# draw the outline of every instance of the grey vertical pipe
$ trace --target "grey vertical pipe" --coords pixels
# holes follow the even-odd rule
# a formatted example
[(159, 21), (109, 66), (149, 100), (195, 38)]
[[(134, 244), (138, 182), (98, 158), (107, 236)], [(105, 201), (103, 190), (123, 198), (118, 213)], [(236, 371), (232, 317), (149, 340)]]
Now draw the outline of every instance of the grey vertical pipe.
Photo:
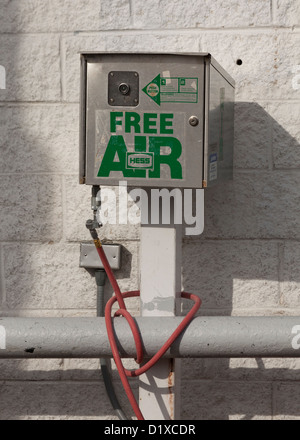
[[(199, 317), (195, 318), (166, 354), (165, 357), (300, 357), (300, 317)], [(0, 358), (23, 358), (28, 357), (51, 358), (90, 358), (111, 357), (111, 350), (107, 336), (104, 318), (6, 318), (0, 318)], [(169, 317), (159, 318), (137, 317), (136, 321), (142, 337), (146, 358), (154, 355), (183, 319), (179, 317)], [(114, 325), (120, 352), (122, 357), (135, 357), (135, 345), (130, 329), (125, 318), (114, 318)]]
[[(106, 391), (112, 406), (117, 415), (120, 420), (128, 420), (120, 404), (116, 395), (114, 387), (112, 381), (110, 370), (110, 360), (106, 358), (100, 357), (100, 366)], [(103, 317), (105, 312), (104, 289), (106, 277), (105, 269), (95, 270), (95, 275), (97, 287), (97, 317)]]

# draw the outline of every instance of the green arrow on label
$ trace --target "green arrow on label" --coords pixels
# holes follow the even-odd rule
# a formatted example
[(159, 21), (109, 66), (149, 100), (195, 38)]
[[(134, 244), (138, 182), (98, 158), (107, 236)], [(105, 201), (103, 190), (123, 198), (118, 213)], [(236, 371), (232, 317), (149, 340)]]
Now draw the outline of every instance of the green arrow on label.
[(160, 105), (160, 74), (159, 74), (142, 89), (144, 93), (145, 93), (159, 105)]

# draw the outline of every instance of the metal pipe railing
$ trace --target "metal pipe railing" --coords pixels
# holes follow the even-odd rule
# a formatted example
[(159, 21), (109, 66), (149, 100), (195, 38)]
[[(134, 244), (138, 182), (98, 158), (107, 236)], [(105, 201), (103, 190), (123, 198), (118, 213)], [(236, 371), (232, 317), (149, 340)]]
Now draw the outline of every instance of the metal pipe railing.
[[(289, 316), (279, 317), (229, 317), (212, 316), (208, 317), (196, 317), (166, 353), (165, 357), (299, 357), (300, 349), (297, 343), (300, 339), (300, 317)], [(36, 318), (4, 317), (0, 320), (0, 358), (88, 358), (111, 357), (111, 351), (106, 331), (104, 318)], [(171, 317), (159, 318), (137, 317), (136, 321), (141, 335), (144, 347), (145, 357), (150, 357), (155, 354), (181, 321), (183, 317)], [(135, 356), (135, 348), (131, 331), (125, 319), (119, 317), (114, 319), (114, 326), (121, 356), (130, 358)]]

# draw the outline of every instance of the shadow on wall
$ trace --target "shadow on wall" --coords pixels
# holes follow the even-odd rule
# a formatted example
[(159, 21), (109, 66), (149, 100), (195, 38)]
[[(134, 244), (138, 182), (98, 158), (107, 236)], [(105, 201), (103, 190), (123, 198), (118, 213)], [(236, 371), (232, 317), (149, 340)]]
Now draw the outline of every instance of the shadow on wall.
[(231, 314), (233, 310), (251, 311), (255, 313), (268, 310), (279, 313), (284, 309), (291, 313), (300, 308), (300, 296), (296, 292), (296, 283), (300, 281), (300, 272), (298, 268), (299, 254), (298, 243), (300, 236), (299, 196), (300, 192), (300, 150), (298, 142), (261, 107), (257, 104), (241, 102), (235, 105), (235, 120), (234, 176), (233, 180), (205, 191), (205, 226), (203, 235), (197, 239), (186, 236), (184, 247), (184, 263), (183, 272), (185, 289), (194, 290), (202, 297), (203, 303), (202, 311), (206, 314)]
[[(299, 198), (300, 190), (300, 147), (296, 139), (287, 132), (264, 108), (255, 103), (239, 102), (235, 104), (235, 129), (234, 176), (233, 181), (205, 191), (205, 231), (198, 240), (188, 237), (184, 239), (183, 290), (197, 293), (203, 301), (199, 315), (244, 315), (248, 316), (285, 315), (300, 315), (300, 248), (299, 244), (300, 232)], [(299, 391), (295, 382), (300, 380), (300, 360), (296, 358), (290, 359), (242, 359), (192, 359), (183, 361), (183, 377), (188, 377), (192, 384), (184, 380), (182, 403), (184, 419), (225, 419), (239, 417), (246, 419), (258, 417), (300, 417), (300, 398), (294, 397)], [(288, 124), (292, 133), (298, 125), (297, 117), (290, 114)], [(191, 411), (192, 392), (200, 396), (197, 409)], [(270, 110), (274, 113), (280, 113), (280, 104), (274, 104)]]

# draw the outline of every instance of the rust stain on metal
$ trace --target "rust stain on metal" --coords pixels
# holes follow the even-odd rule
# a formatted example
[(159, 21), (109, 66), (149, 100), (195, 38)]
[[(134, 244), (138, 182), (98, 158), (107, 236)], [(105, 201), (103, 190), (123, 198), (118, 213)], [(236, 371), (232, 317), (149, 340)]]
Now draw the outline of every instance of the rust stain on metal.
[(170, 365), (168, 377), (168, 381), (169, 399), (169, 403), (170, 419), (173, 420), (174, 420), (174, 359), (170, 359)]

